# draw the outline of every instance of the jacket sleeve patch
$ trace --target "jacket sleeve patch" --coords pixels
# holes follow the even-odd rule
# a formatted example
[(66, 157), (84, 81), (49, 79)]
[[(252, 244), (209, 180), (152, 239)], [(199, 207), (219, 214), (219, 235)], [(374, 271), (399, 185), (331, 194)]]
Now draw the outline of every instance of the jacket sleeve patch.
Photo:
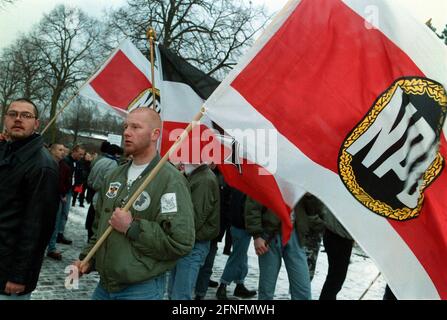
[(161, 196), (161, 201), (160, 199), (161, 205), (161, 213), (170, 213), (177, 212), (177, 207), (176, 194), (174, 193), (166, 193)]
[(106, 193), (106, 196), (111, 199), (116, 197), (118, 193), (119, 187), (120, 189), (121, 183), (119, 182), (114, 182), (110, 183), (108, 190)]

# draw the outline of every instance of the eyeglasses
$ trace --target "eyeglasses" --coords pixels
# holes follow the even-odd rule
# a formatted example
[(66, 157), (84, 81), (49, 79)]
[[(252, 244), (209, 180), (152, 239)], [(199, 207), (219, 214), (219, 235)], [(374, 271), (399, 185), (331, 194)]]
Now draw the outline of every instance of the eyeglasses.
[(32, 114), (33, 113), (27, 112), (22, 112), (20, 113), (16, 111), (8, 111), (5, 115), (12, 119), (16, 119), (18, 115), (20, 119), (33, 119), (37, 117)]

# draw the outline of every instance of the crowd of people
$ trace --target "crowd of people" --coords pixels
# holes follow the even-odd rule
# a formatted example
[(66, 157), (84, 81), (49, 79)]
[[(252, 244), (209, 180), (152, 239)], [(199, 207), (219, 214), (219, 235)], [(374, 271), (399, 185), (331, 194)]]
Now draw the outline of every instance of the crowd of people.
[[(144, 188), (129, 210), (124, 210), (124, 205), (158, 164), (161, 158), (157, 150), (162, 124), (159, 114), (150, 108), (140, 108), (130, 112), (124, 122), (124, 148), (105, 142), (101, 145), (101, 154), (97, 155), (78, 144), (70, 150), (60, 142), (46, 146), (42, 137), (36, 132), (39, 125), (38, 107), (31, 101), (23, 98), (10, 102), (5, 115), (5, 133), (0, 136), (0, 212), (0, 300), (31, 299), (31, 293), (36, 287), (45, 252), (48, 258), (62, 260), (62, 255), (57, 249), (57, 243), (69, 245), (73, 242), (63, 235), (71, 206), (90, 204), (85, 225), (88, 235), (84, 249), (73, 264), (81, 275), (94, 271), (99, 272), (100, 280), (92, 295), (94, 300), (137, 299), (163, 299), (166, 295), (170, 300), (203, 300), (209, 286), (217, 287), (216, 299), (228, 300), (227, 285), (235, 283), (234, 297), (249, 298), (258, 295), (259, 300), (273, 300), (278, 274), (283, 260), (287, 270), (291, 300), (311, 300), (311, 284), (321, 240), (328, 254), (329, 267), (326, 281), (319, 299), (336, 299), (348, 271), (353, 239), (322, 202), (307, 193), (294, 208), (294, 228), (288, 241), (284, 246), (280, 220), (274, 212), (243, 193), (228, 186), (213, 164), (204, 163), (175, 166), (168, 162), (163, 164), (151, 183)], [(259, 284), (257, 290), (247, 288), (244, 283), (248, 271), (247, 252), (252, 239), (258, 256)], [(225, 252), (229, 256), (219, 282), (210, 281), (218, 243), (225, 236)], [(114, 229), (89, 261), (82, 261), (109, 227)], [(393, 296), (388, 287), (387, 296)]]

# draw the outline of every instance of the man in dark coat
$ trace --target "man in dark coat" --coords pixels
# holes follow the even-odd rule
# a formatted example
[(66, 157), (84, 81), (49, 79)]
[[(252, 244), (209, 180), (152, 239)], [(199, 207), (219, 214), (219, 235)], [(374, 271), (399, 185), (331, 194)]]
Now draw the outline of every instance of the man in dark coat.
[(39, 125), (37, 108), (34, 103), (26, 99), (19, 99), (12, 102), (6, 110), (5, 121), (6, 135), (2, 135), (0, 143), (0, 213), (0, 300), (11, 299), (30, 299), (31, 293), (36, 288), (45, 250), (54, 228), (56, 214), (58, 207), (58, 170), (57, 165), (44, 145), (42, 137), (35, 133)]
[(73, 182), (69, 191), (66, 195), (66, 200), (62, 208), (61, 220), (58, 226), (59, 230), (58, 229), (57, 243), (60, 243), (68, 245), (72, 244), (72, 240), (67, 239), (64, 235), (65, 227), (67, 222), (73, 195), (73, 187), (76, 185), (75, 174), (76, 169), (79, 165), (79, 161), (84, 157), (85, 153), (85, 148), (80, 145), (76, 145), (72, 150), (71, 154), (64, 158), (63, 160), (70, 168), (70, 177)]

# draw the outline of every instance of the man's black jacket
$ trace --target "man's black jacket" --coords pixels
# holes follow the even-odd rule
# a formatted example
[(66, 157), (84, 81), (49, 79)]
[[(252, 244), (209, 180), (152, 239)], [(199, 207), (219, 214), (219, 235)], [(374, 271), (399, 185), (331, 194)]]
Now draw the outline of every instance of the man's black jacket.
[(35, 134), (24, 141), (10, 143), (0, 142), (0, 292), (3, 292), (7, 281), (26, 285), (24, 294), (33, 291), (36, 286), (46, 247), (53, 232), (59, 203), (58, 184), (58, 166), (44, 146), (43, 139)]

